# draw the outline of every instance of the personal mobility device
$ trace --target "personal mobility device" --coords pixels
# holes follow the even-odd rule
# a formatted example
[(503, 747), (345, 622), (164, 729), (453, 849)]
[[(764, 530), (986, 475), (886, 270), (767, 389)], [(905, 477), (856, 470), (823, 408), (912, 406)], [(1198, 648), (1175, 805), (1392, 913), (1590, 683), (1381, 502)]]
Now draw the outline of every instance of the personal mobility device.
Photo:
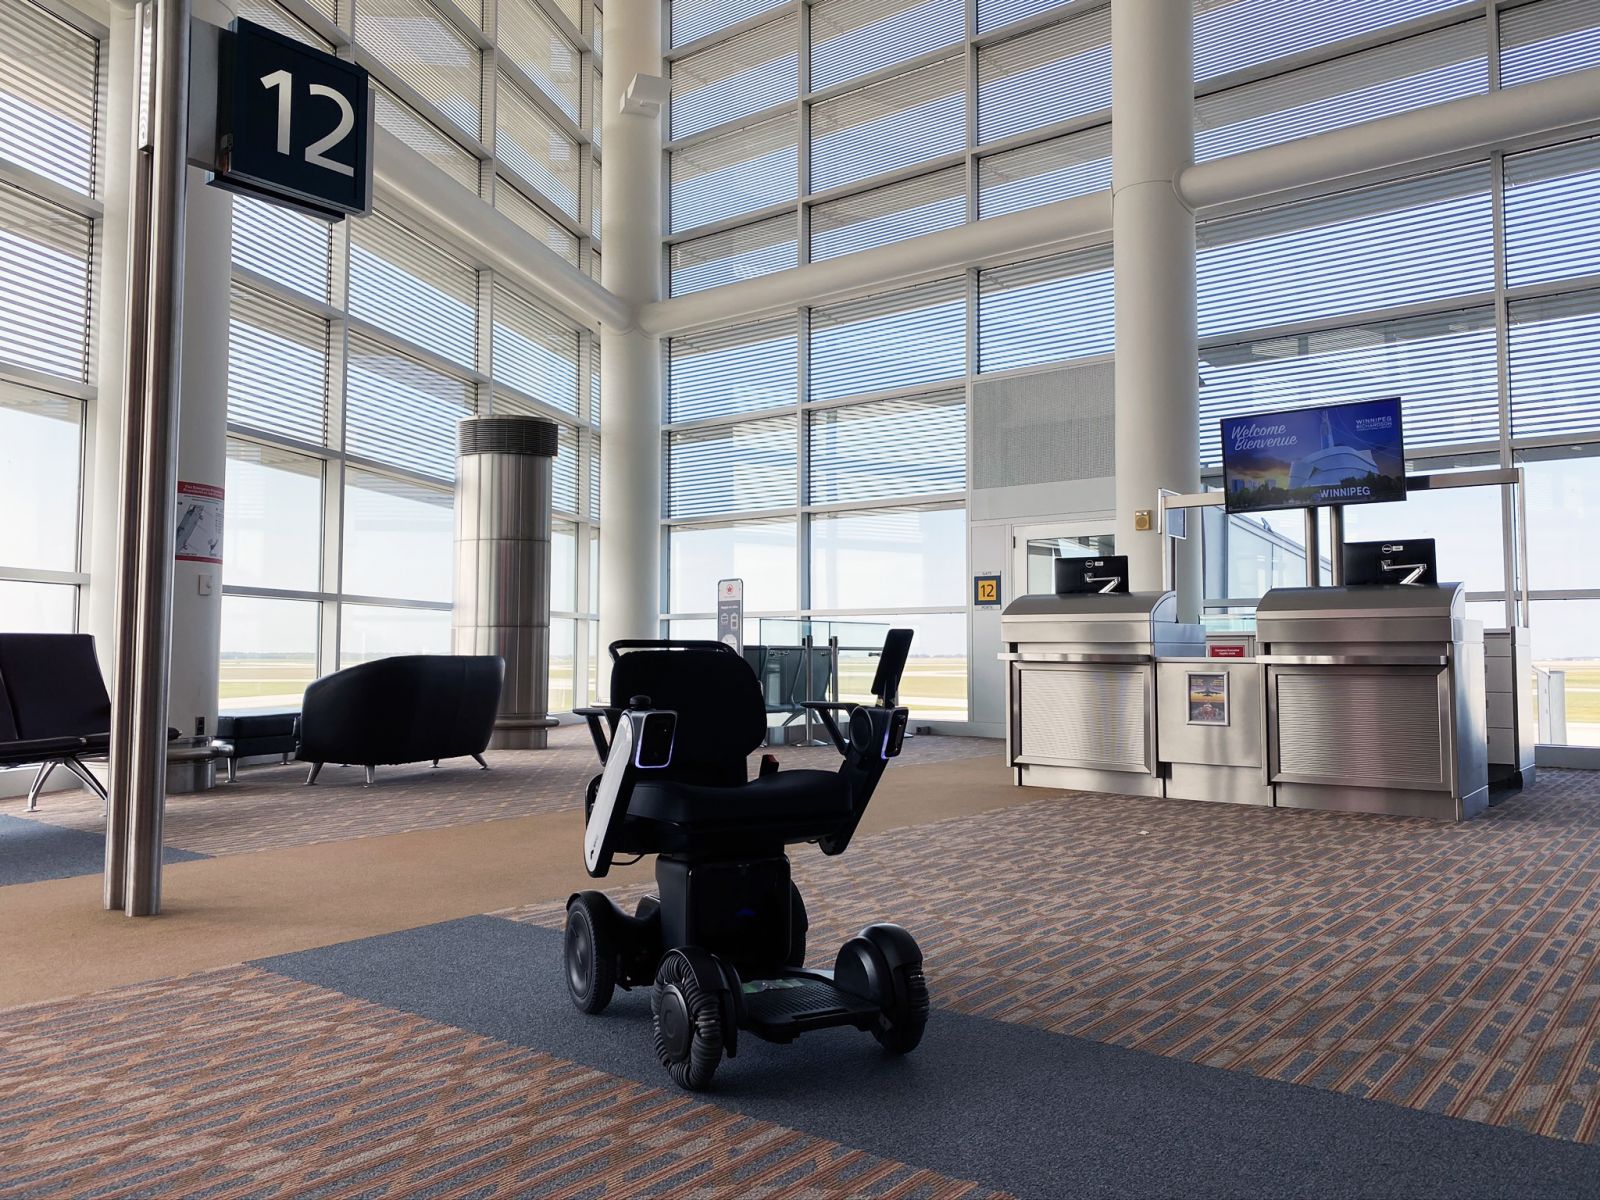
[(1058, 558), (1054, 565), (1054, 586), (1057, 595), (1092, 593), (1128, 593), (1129, 565), (1126, 555), (1111, 555), (1095, 558)]
[(1226, 507), (1230, 513), (1406, 500), (1405, 467), (1401, 404), (1398, 397), (1221, 418), (1220, 427)]
[(607, 1006), (616, 987), (650, 986), (656, 1054), (676, 1082), (691, 1091), (707, 1087), (723, 1055), (735, 1056), (741, 1031), (780, 1044), (810, 1030), (848, 1025), (870, 1033), (891, 1053), (909, 1053), (920, 1041), (929, 1011), (922, 955), (910, 933), (895, 924), (872, 924), (842, 946), (831, 970), (805, 967), (807, 916), (784, 847), (814, 841), (827, 856), (844, 852), (890, 759), (900, 754), (909, 713), (896, 700), (912, 637), (910, 630), (890, 630), (873, 681), (874, 705), (809, 703), (844, 759), (838, 770), (778, 770), (775, 757), (764, 757), (758, 778), (748, 779), (748, 757), (764, 740), (768, 716), (759, 684), (745, 658), (723, 643), (707, 641), (621, 641), (612, 644), (612, 706), (577, 710), (585, 717), (604, 769), (588, 786), (584, 858), (590, 876), (605, 877), (615, 855), (655, 854), (658, 895), (646, 896), (630, 916), (599, 891), (580, 891), (568, 900), (563, 962), (571, 999), (580, 1010), (595, 1015)]
[(1401, 585), (1430, 586), (1437, 584), (1436, 543), (1431, 537), (1367, 542), (1346, 542), (1343, 548), (1344, 583), (1348, 586)]

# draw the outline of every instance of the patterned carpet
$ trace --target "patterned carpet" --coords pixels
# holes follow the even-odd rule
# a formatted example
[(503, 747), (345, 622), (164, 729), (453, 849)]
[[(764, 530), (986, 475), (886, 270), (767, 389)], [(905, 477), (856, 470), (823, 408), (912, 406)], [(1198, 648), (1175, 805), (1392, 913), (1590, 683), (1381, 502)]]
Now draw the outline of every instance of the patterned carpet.
[[(1271, 1078), (1588, 1143), (1600, 1142), (1600, 778), (1592, 773), (1544, 771), (1537, 787), (1460, 826), (1414, 820), (1082, 794), (1051, 795), (1022, 806), (864, 838), (837, 860), (797, 851), (793, 870), (810, 909), (813, 962), (871, 920), (895, 919), (912, 930), (928, 952), (928, 974), (938, 1006)], [(497, 915), (558, 925), (563, 906), (544, 904)]]
[[(599, 768), (587, 731), (583, 726), (565, 726), (551, 731), (551, 747), (543, 751), (490, 751), (486, 756), (493, 769), (482, 772), (470, 759), (450, 760), (433, 769), (427, 763), (380, 768), (375, 785), (366, 788), (361, 767), (326, 766), (315, 786), (304, 787), (305, 764), (271, 764), (240, 769), (238, 782), (206, 792), (168, 796), (164, 826), (167, 845), (215, 856), (476, 823), (567, 809), (578, 805), (589, 780)], [(23, 799), (0, 801), (0, 814), (32, 818), (67, 828), (98, 832), (105, 826), (101, 802), (81, 789), (45, 794), (35, 814), (25, 814)], [(985, 739), (946, 737), (909, 737), (901, 764), (953, 761), (997, 753), (998, 742)], [(836, 766), (839, 754), (826, 747), (778, 747), (757, 753), (775, 753), (785, 769)]]
[(936, 1200), (995, 1195), (985, 1189), (727, 1111), (678, 1091), (653, 1088), (243, 966), (116, 992), (63, 1010), (53, 1005), (10, 1013), (0, 1040), (0, 1197), (169, 1196), (298, 1200), (321, 1196), (550, 1197), (665, 1195), (722, 1200), (764, 1197), (849, 1196)]

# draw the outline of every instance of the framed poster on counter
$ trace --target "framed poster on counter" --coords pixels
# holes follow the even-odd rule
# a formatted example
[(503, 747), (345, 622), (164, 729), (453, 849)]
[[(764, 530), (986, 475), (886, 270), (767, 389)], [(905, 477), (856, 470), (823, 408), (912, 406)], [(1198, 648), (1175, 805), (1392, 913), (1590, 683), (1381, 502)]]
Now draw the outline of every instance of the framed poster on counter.
[(1187, 672), (1187, 683), (1188, 725), (1226, 726), (1230, 725), (1228, 677), (1227, 672)]

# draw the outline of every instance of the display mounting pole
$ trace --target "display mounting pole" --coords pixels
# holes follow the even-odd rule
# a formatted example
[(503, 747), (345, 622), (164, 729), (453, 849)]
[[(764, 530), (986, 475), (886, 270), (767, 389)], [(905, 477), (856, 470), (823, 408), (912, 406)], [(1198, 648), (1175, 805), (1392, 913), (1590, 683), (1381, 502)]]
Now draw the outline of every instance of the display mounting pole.
[(1341, 504), (1329, 507), (1330, 581), (1333, 586), (1343, 586), (1344, 580), (1342, 554), (1345, 541), (1344, 530), (1344, 509)]
[(1304, 510), (1305, 516), (1306, 583), (1307, 587), (1320, 587), (1320, 533), (1318, 519), (1318, 511), (1314, 506)]
[[(152, 916), (160, 911), (162, 822), (166, 788), (168, 691), (171, 641), (172, 559), (181, 360), (191, 0), (146, 0), (139, 19), (142, 31), (140, 127), (134, 176), (134, 261), (129, 280), (135, 290), (130, 313), (123, 478), (125, 504), (118, 525), (119, 566), (115, 696), (111, 750), (114, 818), (107, 836), (125, 830), (126, 847), (120, 901), (128, 916)], [(107, 903), (117, 898), (116, 881), (110, 878), (113, 852), (108, 848)]]

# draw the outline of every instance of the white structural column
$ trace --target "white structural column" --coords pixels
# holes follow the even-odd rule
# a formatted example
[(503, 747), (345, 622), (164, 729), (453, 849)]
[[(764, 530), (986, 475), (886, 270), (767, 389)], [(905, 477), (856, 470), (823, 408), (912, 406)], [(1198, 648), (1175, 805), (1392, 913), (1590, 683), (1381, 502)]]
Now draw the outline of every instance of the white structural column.
[[(1162, 582), (1162, 539), (1158, 532), (1136, 530), (1136, 513), (1155, 509), (1159, 489), (1198, 492), (1196, 279), (1194, 214), (1177, 192), (1175, 180), (1193, 161), (1192, 6), (1167, 0), (1118, 0), (1112, 7), (1113, 95), (1113, 172), (1112, 203), (1116, 317), (1115, 392), (1116, 550), (1128, 556), (1133, 590), (1158, 590)], [(1188, 620), (1197, 616), (1200, 582), (1197, 537), (1180, 546), (1178, 584)]]
[[(659, 636), (660, 597), (662, 365), (659, 339), (638, 329), (604, 326), (601, 333), (602, 394), (601, 516), (599, 591), (600, 650), (616, 639)], [(656, 78), (663, 73), (660, 0), (611, 0), (606, 7), (605, 75), (601, 117), (604, 149), (602, 208), (602, 283), (633, 312), (661, 298), (662, 232), (659, 217), (662, 188), (661, 116), (621, 112), (621, 102), (636, 77)], [(601, 680), (609, 678), (603, 658)]]

